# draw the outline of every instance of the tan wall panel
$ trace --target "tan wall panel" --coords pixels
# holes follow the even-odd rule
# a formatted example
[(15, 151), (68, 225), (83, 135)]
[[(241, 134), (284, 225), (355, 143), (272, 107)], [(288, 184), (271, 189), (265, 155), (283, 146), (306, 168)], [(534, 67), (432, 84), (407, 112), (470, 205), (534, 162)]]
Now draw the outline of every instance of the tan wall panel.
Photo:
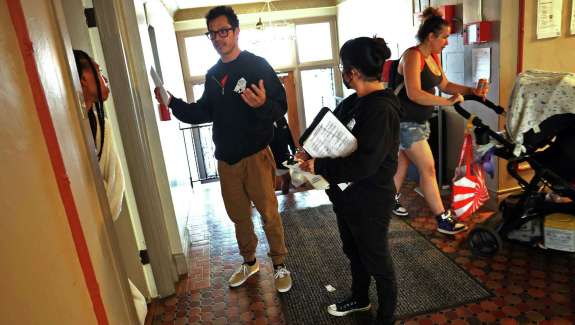
[[(23, 6), (28, 22), (28, 27), (35, 50), (35, 55), (42, 84), (44, 88), (68, 176), (94, 270), (110, 324), (130, 324), (129, 308), (125, 299), (127, 296), (120, 282), (119, 268), (114, 257), (110, 236), (115, 234), (107, 229), (104, 218), (111, 218), (103, 186), (100, 180), (99, 168), (96, 163), (96, 156), (90, 153), (94, 148), (93, 144), (85, 141), (85, 132), (89, 132), (87, 119), (82, 120), (83, 126), (79, 122), (79, 105), (76, 101), (75, 90), (71, 76), (77, 72), (69, 68), (64, 46), (64, 40), (60, 30), (66, 26), (64, 21), (59, 22), (54, 8), (49, 1), (38, 2), (33, 0), (24, 0)], [(101, 191), (96, 191), (99, 186)]]
[[(0, 112), (4, 118), (0, 119), (0, 149), (0, 165), (3, 171), (0, 186), (0, 204), (1, 210), (0, 227), (3, 231), (0, 241), (0, 255), (2, 259), (0, 270), (0, 286), (3, 292), (0, 301), (0, 324), (97, 324), (77, 256), (64, 209), (62, 205), (39, 122), (16, 37), (5, 0), (0, 3), (0, 55), (2, 67), (0, 71)], [(30, 13), (30, 18), (36, 17)]]
[[(2, 238), (3, 259), (8, 256), (10, 268), (0, 267), (0, 280), (10, 279), (7, 298), (11, 301), (1, 303), (0, 324), (94, 324), (96, 320), (72, 240), (66, 214), (63, 210), (51, 165), (47, 157), (46, 146), (40, 131), (31, 92), (25, 86), (25, 73), (20, 59), (18, 69), (12, 70), (12, 75), (1, 78), (4, 90), (14, 84), (20, 87), (1, 94), (8, 98), (8, 103), (0, 106), (11, 119), (2, 119), (1, 129), (9, 135), (1, 138), (3, 150), (12, 152), (1, 155), (2, 167), (13, 172), (6, 174), (7, 182), (3, 178), (1, 197), (9, 206), (1, 212), (7, 212), (12, 218), (1, 218), (1, 229), (12, 229), (7, 236)], [(22, 5), (34, 51), (34, 56), (51, 115), (62, 156), (94, 270), (110, 324), (131, 324), (127, 285), (123, 286), (110, 241), (110, 232), (106, 228), (102, 206), (106, 203), (102, 186), (94, 171), (98, 171), (95, 156), (91, 154), (79, 121), (77, 102), (55, 8), (52, 1), (23, 0)], [(10, 43), (4, 43), (2, 58), (13, 56), (19, 58), (14, 36), (9, 36)], [(13, 34), (9, 19), (2, 18), (2, 37)], [(3, 317), (15, 320), (4, 322)], [(1, 13), (7, 17), (6, 10), (2, 9)]]
[[(524, 33), (523, 71), (530, 69), (539, 69), (553, 71), (575, 71), (575, 63), (572, 57), (575, 52), (575, 37), (568, 35), (569, 30), (571, 1), (563, 0), (562, 32), (560, 37), (540, 40), (536, 40), (536, 23), (537, 1), (529, 1), (525, 0)], [(517, 72), (519, 5), (519, 0), (501, 1), (501, 77), (500, 86), (502, 107), (508, 107), (511, 94)], [(506, 169), (507, 161), (500, 159), (498, 164), (499, 172), (500, 191), (518, 187), (517, 181), (507, 174)], [(500, 118), (500, 128), (505, 128), (505, 120)], [(530, 178), (530, 171), (525, 171), (523, 177)]]
[[(501, 1), (501, 38), (500, 94), (500, 107), (508, 108), (509, 100), (516, 75), (517, 67), (517, 55), (518, 57), (517, 45), (518, 41), (519, 1), (517, 0), (511, 1)], [(499, 171), (499, 190), (504, 192), (509, 189), (518, 187), (517, 181), (508, 174), (506, 168), (507, 164), (507, 160), (497, 159), (497, 167)], [(505, 118), (500, 116), (499, 123), (499, 128), (502, 129), (505, 127)]]

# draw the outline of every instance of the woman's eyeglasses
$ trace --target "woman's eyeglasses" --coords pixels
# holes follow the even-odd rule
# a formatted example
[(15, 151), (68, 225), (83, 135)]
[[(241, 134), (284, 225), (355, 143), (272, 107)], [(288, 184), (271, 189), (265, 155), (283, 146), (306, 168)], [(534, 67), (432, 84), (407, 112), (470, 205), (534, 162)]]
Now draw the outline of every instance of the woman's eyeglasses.
[(215, 40), (216, 39), (216, 35), (220, 37), (221, 38), (226, 38), (228, 35), (230, 31), (234, 29), (233, 27), (228, 27), (230, 28), (223, 28), (216, 31), (209, 31), (204, 34), (211, 40)]

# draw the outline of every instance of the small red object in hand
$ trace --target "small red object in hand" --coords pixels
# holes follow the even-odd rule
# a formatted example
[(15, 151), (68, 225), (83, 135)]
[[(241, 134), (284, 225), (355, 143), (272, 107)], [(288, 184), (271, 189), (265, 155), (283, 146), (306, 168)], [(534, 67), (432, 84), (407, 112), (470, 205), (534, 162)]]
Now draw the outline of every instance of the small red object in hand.
[(168, 105), (163, 104), (159, 104), (159, 110), (160, 120), (162, 121), (166, 121), (171, 120), (171, 115), (167, 106)]

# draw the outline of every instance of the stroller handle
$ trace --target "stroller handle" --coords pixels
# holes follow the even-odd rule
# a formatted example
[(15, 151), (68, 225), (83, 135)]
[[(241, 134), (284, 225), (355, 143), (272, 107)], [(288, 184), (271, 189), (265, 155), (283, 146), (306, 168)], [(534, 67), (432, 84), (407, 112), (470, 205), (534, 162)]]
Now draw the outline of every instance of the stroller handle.
[(498, 105), (497, 105), (489, 100), (479, 96), (475, 95), (467, 95), (463, 97), (465, 101), (475, 101), (480, 103), (488, 107), (494, 111), (499, 115), (503, 114), (505, 112), (504, 108)]
[[(476, 116), (474, 116), (461, 106), (459, 103), (454, 104), (454, 108), (457, 113), (463, 117), (468, 120), (472, 117), (471, 122), (475, 127), (480, 128), (485, 130), (490, 137), (495, 139), (501, 144), (508, 149), (513, 150), (514, 145), (502, 136), (489, 128), (488, 126), (484, 124), (480, 118)], [(484, 101), (482, 97), (477, 96), (473, 95), (464, 96), (464, 100), (469, 100), (478, 101), (493, 109), (496, 113), (498, 108), (503, 112), (503, 108), (502, 108), (487, 100)]]

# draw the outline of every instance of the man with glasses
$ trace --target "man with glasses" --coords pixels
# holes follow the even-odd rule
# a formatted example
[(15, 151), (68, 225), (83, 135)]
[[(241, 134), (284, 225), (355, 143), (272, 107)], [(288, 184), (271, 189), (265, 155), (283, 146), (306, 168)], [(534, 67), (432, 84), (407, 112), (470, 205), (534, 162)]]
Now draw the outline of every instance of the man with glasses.
[[(231, 7), (219, 6), (210, 10), (206, 16), (208, 30), (207, 35), (221, 59), (207, 72), (205, 80), (205, 90), (201, 98), (195, 103), (186, 103), (180, 99), (171, 96), (168, 105), (178, 119), (184, 122), (194, 124), (213, 122), (213, 138), (224, 205), (230, 218), (234, 222), (237, 242), (244, 262), (233, 274), (229, 280), (229, 287), (238, 287), (260, 270), (255, 255), (258, 240), (256, 235), (251, 217), (251, 201), (262, 217), (264, 230), (270, 247), (269, 255), (274, 265), (274, 276), (276, 289), (280, 292), (288, 292), (292, 285), (291, 275), (284, 265), (284, 261), (287, 251), (284, 241), (283, 225), (278, 212), (278, 204), (275, 195), (275, 164), (273, 156), (268, 146), (273, 136), (273, 123), (287, 113), (287, 104), (285, 91), (275, 72), (266, 60), (251, 53), (239, 50), (238, 39), (240, 31), (238, 18)], [(161, 97), (156, 87), (156, 97), (161, 103)]]

